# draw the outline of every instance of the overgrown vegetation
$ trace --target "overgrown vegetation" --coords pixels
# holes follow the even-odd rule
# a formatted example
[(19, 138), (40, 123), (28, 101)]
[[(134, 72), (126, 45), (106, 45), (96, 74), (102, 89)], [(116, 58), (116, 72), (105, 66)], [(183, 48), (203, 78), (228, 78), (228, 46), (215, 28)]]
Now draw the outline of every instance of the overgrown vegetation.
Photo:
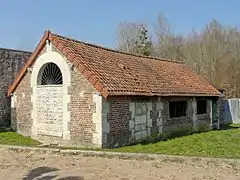
[(229, 126), (225, 129), (229, 130), (219, 130), (199, 133), (189, 135), (158, 142), (154, 143), (144, 144), (143, 143), (131, 146), (123, 147), (111, 150), (112, 151), (124, 152), (145, 153), (154, 153), (163, 154), (176, 155), (199, 156), (221, 157), (228, 158), (240, 158), (240, 125), (235, 125), (233, 126)]
[(240, 97), (240, 84), (238, 83), (240, 80), (240, 32), (238, 28), (233, 27), (222, 24), (216, 20), (213, 20), (207, 24), (206, 24), (204, 28), (198, 32), (194, 30), (189, 34), (183, 36), (183, 35), (176, 34), (165, 16), (160, 14), (151, 32), (152, 28), (143, 23), (133, 22), (127, 22), (125, 21), (119, 24), (118, 31), (117, 48), (122, 51), (137, 54), (148, 55), (182, 61), (194, 71), (204, 77), (214, 85), (219, 88), (225, 89), (227, 97)]
[(10, 130), (0, 129), (0, 144), (10, 145), (27, 146), (35, 146), (40, 144), (41, 143), (37, 141), (30, 138), (31, 137), (26, 137), (19, 134), (15, 132)]

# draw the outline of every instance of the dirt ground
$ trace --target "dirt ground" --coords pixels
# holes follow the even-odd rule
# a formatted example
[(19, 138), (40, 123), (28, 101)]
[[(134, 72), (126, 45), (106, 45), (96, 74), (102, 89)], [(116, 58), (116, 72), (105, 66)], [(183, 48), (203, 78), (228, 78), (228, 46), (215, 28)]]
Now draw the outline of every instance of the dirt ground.
[(13, 180), (17, 179), (28, 180), (33, 180), (37, 179), (46, 180), (90, 180), (136, 180), (134, 179), (143, 180), (145, 179), (150, 180), (198, 180), (209, 179), (236, 180), (240, 180), (240, 168), (239, 163), (222, 163), (224, 162), (218, 163), (204, 160), (194, 161), (152, 160), (128, 160), (108, 158), (92, 157), (86, 157), (78, 155), (68, 155), (34, 152), (33, 151), (27, 152), (17, 152), (3, 148), (0, 148), (0, 180)]

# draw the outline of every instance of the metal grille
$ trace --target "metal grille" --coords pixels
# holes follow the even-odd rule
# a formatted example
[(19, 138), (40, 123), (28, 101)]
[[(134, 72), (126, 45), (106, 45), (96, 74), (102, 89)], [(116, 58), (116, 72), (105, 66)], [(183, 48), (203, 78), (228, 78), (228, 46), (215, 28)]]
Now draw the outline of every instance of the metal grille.
[(39, 80), (39, 84), (42, 85), (59, 85), (63, 83), (62, 79), (62, 75), (61, 71), (57, 65), (53, 63), (49, 63), (42, 68), (44, 68), (41, 73), (40, 79)]

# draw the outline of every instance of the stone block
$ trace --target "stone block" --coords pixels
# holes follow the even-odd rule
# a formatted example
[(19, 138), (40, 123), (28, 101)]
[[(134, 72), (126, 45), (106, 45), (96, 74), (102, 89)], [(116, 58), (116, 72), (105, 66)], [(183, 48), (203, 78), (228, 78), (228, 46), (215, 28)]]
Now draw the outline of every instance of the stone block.
[(132, 120), (130, 121), (129, 122), (129, 127), (130, 131), (132, 129), (134, 129), (134, 121)]
[(143, 131), (137, 132), (135, 134), (135, 140), (141, 140), (147, 138), (147, 130)]

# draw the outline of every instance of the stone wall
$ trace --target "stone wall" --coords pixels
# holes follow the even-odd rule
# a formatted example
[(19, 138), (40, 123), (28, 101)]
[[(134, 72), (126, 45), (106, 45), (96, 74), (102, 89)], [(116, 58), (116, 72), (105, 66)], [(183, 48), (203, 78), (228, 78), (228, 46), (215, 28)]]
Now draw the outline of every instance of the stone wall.
[[(172, 133), (176, 131), (183, 130), (193, 130), (198, 127), (203, 125), (206, 127), (211, 127), (211, 99), (208, 98), (207, 113), (198, 115), (194, 104), (196, 105), (196, 99), (191, 97), (184, 97), (180, 98), (176, 97), (140, 97), (120, 96), (117, 97), (109, 97), (106, 101), (108, 104), (107, 117), (107, 122), (105, 122), (106, 125), (109, 124), (109, 133), (105, 133), (105, 138), (106, 138), (103, 142), (103, 147), (113, 147), (122, 146), (139, 142), (146, 140), (150, 136), (154, 136), (158, 134), (167, 134)], [(169, 100), (183, 100), (187, 101), (187, 109), (186, 116), (182, 117), (174, 118), (170, 118), (169, 111)]]
[(62, 137), (63, 133), (62, 123), (63, 119), (63, 105), (62, 96), (63, 98), (62, 90), (63, 92), (62, 87), (61, 85), (55, 86), (47, 86), (43, 85), (43, 86), (39, 85), (37, 88), (37, 108), (37, 121), (38, 125), (37, 134), (40, 135), (44, 135)]
[(212, 104), (211, 100), (208, 100), (207, 103), (207, 113), (205, 114), (197, 114), (196, 117), (197, 122), (196, 120), (196, 126), (202, 128), (207, 124), (207, 125), (211, 125), (211, 112), (212, 114), (211, 109), (211, 107), (210, 107)]
[[(192, 98), (190, 97), (185, 97), (181, 98), (177, 97), (169, 97), (167, 98), (162, 98), (163, 104), (163, 115), (164, 113), (163, 122), (163, 133), (169, 133), (172, 131), (176, 131), (180, 129), (192, 129), (193, 125), (193, 115)], [(187, 109), (186, 116), (184, 117), (178, 117), (170, 118), (169, 109), (169, 101), (170, 101), (172, 100), (176, 101), (177, 100), (182, 100), (187, 101)]]
[(23, 66), (26, 61), (31, 54), (30, 52), (21, 51), (9, 49), (6, 49), (0, 48), (0, 126), (6, 126), (10, 125), (10, 106), (11, 108), (10, 98), (6, 98), (6, 93), (8, 89), (8, 87), (12, 82), (16, 76), (17, 73)]

